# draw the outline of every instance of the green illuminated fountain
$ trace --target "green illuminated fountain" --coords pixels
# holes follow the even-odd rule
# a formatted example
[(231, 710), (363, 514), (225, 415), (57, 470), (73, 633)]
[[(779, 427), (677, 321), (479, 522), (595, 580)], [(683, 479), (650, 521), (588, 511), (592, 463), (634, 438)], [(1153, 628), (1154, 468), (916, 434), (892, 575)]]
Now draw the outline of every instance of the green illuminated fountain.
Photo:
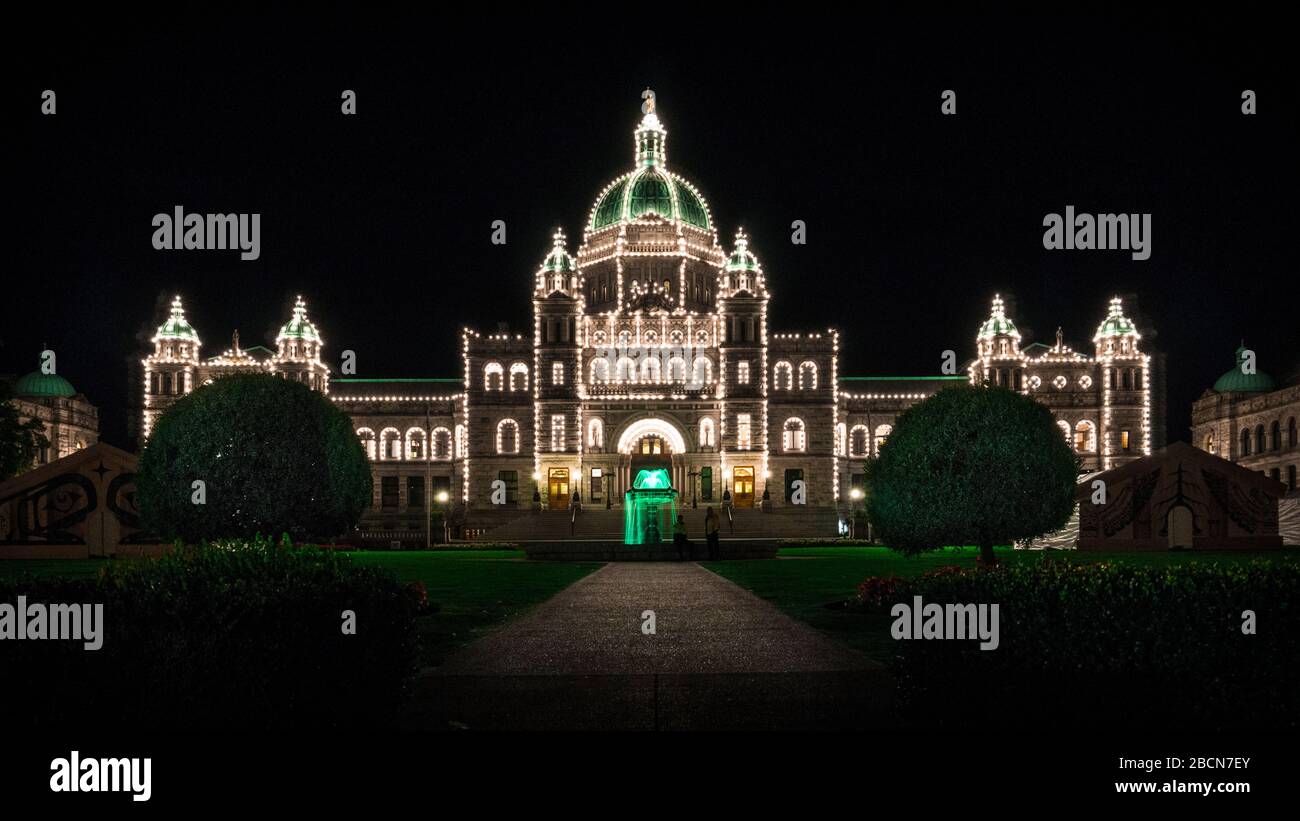
[(677, 491), (671, 487), (671, 482), (667, 469), (641, 469), (634, 480), (632, 488), (625, 492), (625, 544), (632, 545), (660, 543), (671, 540), (676, 514)]

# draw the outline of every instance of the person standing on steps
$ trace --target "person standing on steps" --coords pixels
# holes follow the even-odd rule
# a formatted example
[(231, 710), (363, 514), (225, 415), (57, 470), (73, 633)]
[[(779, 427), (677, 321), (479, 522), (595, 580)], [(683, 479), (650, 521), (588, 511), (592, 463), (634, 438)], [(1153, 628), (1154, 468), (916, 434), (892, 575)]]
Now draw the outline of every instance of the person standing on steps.
[(704, 526), (708, 551), (709, 560), (720, 560), (720, 546), (719, 542), (720, 518), (712, 505), (707, 507)]
[(689, 555), (689, 545), (686, 534), (686, 525), (684, 519), (684, 515), (679, 514), (673, 527), (674, 542), (678, 555), (679, 560), (686, 560)]

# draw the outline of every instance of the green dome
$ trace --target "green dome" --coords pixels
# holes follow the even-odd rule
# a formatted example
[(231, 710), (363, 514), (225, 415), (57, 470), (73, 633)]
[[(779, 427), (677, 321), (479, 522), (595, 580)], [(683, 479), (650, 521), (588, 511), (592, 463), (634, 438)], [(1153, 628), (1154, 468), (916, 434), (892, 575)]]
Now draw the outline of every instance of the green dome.
[(553, 246), (551, 251), (545, 259), (542, 266), (543, 272), (548, 274), (561, 273), (572, 273), (576, 268), (576, 262), (573, 256), (567, 253), (565, 246), (565, 236), (562, 230), (557, 229), (553, 237)]
[(1268, 392), (1275, 389), (1275, 384), (1272, 378), (1265, 373), (1257, 371), (1251, 374), (1244, 373), (1242, 367), (1247, 349), (1243, 345), (1236, 350), (1236, 366), (1231, 370), (1225, 373), (1215, 382), (1213, 389), (1217, 392), (1225, 393), (1234, 392), (1248, 393), (1253, 392)]
[(592, 211), (590, 229), (596, 230), (651, 214), (677, 221), (708, 231), (710, 224), (707, 208), (698, 192), (688, 181), (666, 169), (666, 131), (651, 105), (634, 133), (636, 170), (618, 178), (601, 193)]
[(199, 343), (199, 338), (196, 331), (190, 324), (185, 317), (181, 299), (178, 294), (172, 302), (169, 316), (166, 322), (159, 327), (152, 341), (167, 340), (171, 339)]
[(726, 263), (725, 268), (728, 272), (755, 272), (759, 270), (759, 266), (756, 256), (749, 250), (747, 238), (742, 229), (738, 231), (735, 243), (735, 250)]
[(592, 214), (591, 229), (597, 230), (620, 222), (654, 214), (670, 220), (678, 220), (704, 230), (709, 230), (710, 226), (707, 210), (700, 196), (689, 183), (676, 175), (653, 166), (649, 166), (618, 178), (599, 198)]
[(1122, 336), (1136, 333), (1136, 326), (1123, 314), (1122, 302), (1118, 296), (1111, 300), (1108, 315), (1099, 326), (1093, 340), (1095, 342), (1108, 337)]
[(1006, 316), (1004, 303), (999, 294), (995, 296), (990, 317), (981, 326), (977, 336), (978, 339), (986, 339), (1001, 335), (1020, 337), (1018, 330), (1011, 319)]
[(46, 374), (38, 371), (27, 374), (16, 381), (14, 389), (15, 396), (24, 397), (55, 397), (66, 398), (74, 396), (77, 392), (70, 382), (60, 375), (56, 374)]
[(310, 342), (320, 343), (322, 340), (316, 327), (306, 316), (306, 307), (301, 295), (296, 300), (293, 314), (289, 321), (283, 325), (277, 337), (277, 343), (286, 339), (300, 339)]

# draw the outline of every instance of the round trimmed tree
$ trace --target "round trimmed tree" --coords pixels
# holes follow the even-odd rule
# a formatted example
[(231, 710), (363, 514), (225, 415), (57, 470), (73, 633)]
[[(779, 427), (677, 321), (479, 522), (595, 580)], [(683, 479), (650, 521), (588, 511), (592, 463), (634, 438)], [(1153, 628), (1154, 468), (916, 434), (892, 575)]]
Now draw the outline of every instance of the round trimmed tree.
[(969, 385), (944, 389), (901, 413), (870, 472), (869, 516), (885, 544), (908, 555), (954, 545), (979, 545), (983, 564), (994, 563), (993, 546), (1039, 536), (1063, 527), (1073, 512), (1078, 462), (1048, 409), (1033, 399), (1002, 387)]
[(195, 542), (201, 539), (287, 533), (296, 540), (336, 536), (352, 528), (371, 499), (372, 479), (366, 456), (349, 417), (322, 394), (303, 385), (268, 373), (225, 376), (176, 401), (156, 422), (141, 456), (136, 488), (144, 526), (164, 538)]

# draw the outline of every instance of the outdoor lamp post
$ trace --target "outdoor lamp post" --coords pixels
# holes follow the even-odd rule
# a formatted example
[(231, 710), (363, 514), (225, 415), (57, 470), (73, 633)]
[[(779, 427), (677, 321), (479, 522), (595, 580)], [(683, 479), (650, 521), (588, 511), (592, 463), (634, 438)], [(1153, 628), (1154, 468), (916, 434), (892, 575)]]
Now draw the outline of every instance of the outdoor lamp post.
[(698, 471), (691, 471), (687, 473), (691, 480), (691, 504), (693, 509), (697, 509), (696, 482), (696, 478), (700, 475)]
[(854, 486), (850, 491), (849, 495), (851, 500), (849, 508), (850, 522), (850, 539), (856, 539), (856, 510), (864, 496), (862, 489)]
[(449, 517), (448, 504), (450, 497), (447, 491), (443, 490), (438, 492), (435, 499), (442, 509), (443, 519), (442, 529), (443, 531), (443, 544), (449, 544)]

